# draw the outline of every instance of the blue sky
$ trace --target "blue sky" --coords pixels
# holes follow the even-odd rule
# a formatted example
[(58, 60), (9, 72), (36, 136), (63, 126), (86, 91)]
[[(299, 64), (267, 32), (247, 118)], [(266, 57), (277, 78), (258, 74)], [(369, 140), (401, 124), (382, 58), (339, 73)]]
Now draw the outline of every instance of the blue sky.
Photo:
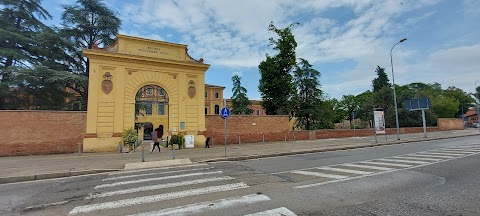
[[(267, 30), (270, 20), (280, 29), (294, 22), (302, 23), (292, 29), (298, 44), (296, 57), (307, 59), (322, 75), (320, 79), (323, 91), (331, 98), (339, 98), (347, 94), (358, 94), (371, 88), (371, 81), (375, 76), (376, 65), (386, 68), (391, 81), (390, 52), (391, 47), (402, 38), (408, 38), (405, 42), (396, 46), (393, 53), (394, 61), (395, 83), (401, 86), (412, 82), (441, 83), (443, 88), (454, 86), (473, 93), (475, 80), (480, 79), (480, 9), (480, 1), (476, 0), (307, 0), (300, 1), (290, 0), (246, 0), (240, 1), (219, 0), (104, 0), (109, 8), (115, 12), (122, 21), (120, 33), (134, 36), (189, 45), (189, 54), (196, 59), (202, 58), (212, 67), (206, 72), (205, 83), (225, 86), (225, 97), (231, 97), (232, 77), (235, 73), (241, 75), (243, 85), (247, 88), (250, 99), (259, 99), (258, 82), (260, 78), (258, 66), (267, 53), (274, 54), (267, 38), (276, 36)], [(73, 4), (75, 0), (44, 0), (42, 4), (55, 19), (47, 22), (51, 25), (60, 25), (61, 4)]]

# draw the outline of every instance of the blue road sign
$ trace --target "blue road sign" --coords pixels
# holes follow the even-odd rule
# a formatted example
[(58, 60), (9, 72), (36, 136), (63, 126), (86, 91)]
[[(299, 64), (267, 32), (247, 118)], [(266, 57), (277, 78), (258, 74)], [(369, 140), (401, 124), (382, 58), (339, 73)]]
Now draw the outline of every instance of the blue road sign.
[(231, 113), (229, 108), (227, 107), (223, 107), (221, 110), (220, 114), (222, 118), (227, 118), (229, 117)]
[(407, 111), (424, 110), (429, 109), (431, 106), (431, 102), (429, 98), (419, 98), (421, 99), (416, 99), (406, 100), (405, 103), (405, 107)]

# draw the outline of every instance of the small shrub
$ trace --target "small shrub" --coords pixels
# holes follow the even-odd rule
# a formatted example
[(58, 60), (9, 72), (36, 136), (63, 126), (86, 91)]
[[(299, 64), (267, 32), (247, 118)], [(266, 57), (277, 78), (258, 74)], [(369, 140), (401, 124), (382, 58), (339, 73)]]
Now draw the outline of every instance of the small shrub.
[(124, 131), (122, 135), (122, 138), (124, 145), (129, 146), (133, 145), (138, 139), (138, 135), (136, 131), (132, 128), (127, 128), (129, 129), (124, 129)]
[(172, 144), (176, 144), (180, 146), (180, 147), (183, 146), (184, 142), (183, 140), (183, 136), (182, 135), (176, 134), (177, 135), (172, 135), (170, 139), (170, 143)]

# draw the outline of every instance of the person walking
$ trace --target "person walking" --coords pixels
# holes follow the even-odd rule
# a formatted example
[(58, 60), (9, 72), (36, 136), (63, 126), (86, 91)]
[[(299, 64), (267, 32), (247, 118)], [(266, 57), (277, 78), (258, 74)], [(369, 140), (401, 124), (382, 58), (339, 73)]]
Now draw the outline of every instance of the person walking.
[(160, 129), (158, 128), (154, 130), (152, 134), (152, 140), (154, 143), (151, 153), (155, 150), (155, 146), (157, 146), (160, 153), (160, 144), (158, 140), (158, 138), (160, 134)]
[(209, 143), (210, 137), (207, 137), (206, 141), (205, 148), (210, 148)]

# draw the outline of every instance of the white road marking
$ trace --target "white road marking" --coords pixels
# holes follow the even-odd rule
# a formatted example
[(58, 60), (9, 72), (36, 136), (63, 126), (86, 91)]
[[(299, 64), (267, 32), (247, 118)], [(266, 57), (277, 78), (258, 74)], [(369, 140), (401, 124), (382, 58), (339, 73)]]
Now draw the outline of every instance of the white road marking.
[(121, 179), (131, 178), (148, 176), (166, 174), (183, 172), (194, 171), (204, 170), (213, 169), (213, 167), (204, 167), (206, 168), (201, 168), (185, 170), (177, 170), (164, 172), (156, 173), (147, 173), (134, 175), (122, 176), (108, 178), (101, 180), (104, 181), (109, 181)]
[(220, 177), (208, 178), (191, 180), (171, 183), (157, 185), (145, 186), (140, 187), (121, 190), (105, 192), (103, 193), (95, 193), (91, 194), (84, 199), (89, 199), (105, 197), (110, 196), (126, 194), (138, 192), (155, 190), (175, 187), (191, 185), (205, 183), (210, 182), (221, 181), (234, 180), (234, 178), (229, 176), (224, 176), (226, 177)]
[(418, 156), (425, 157), (436, 158), (440, 158), (449, 159), (454, 158), (453, 156), (449, 156), (435, 155), (428, 155), (428, 153), (420, 153), (422, 154), (417, 153), (415, 154), (410, 155), (413, 156)]
[(372, 172), (363, 171), (347, 169), (340, 168), (328, 167), (320, 167), (316, 169), (326, 170), (328, 170), (332, 171), (348, 173), (364, 175), (367, 174), (371, 174)]
[(463, 155), (468, 154), (472, 154), (477, 152), (470, 152), (466, 150), (462, 151), (445, 150), (444, 150), (439, 150), (435, 152), (440, 152), (444, 153), (443, 152), (447, 153), (460, 154), (465, 154)]
[(391, 158), (400, 159), (404, 159), (417, 160), (432, 161), (438, 161), (443, 159), (433, 158), (417, 157), (401, 156), (396, 156)]
[(383, 158), (379, 159), (375, 159), (377, 160), (391, 162), (405, 163), (409, 164), (407, 163), (420, 164), (424, 164), (429, 163), (431, 162), (421, 161), (417, 161), (405, 160), (401, 160), (386, 158)]
[(185, 215), (191, 213), (200, 213), (207, 210), (216, 210), (220, 209), (229, 208), (238, 205), (253, 204), (259, 202), (268, 201), (271, 199), (267, 196), (263, 195), (252, 194), (250, 195), (235, 197), (205, 202), (176, 207), (174, 208), (163, 209), (159, 211), (155, 211), (131, 215), (129, 216), (152, 216), (175, 215)]
[(351, 164), (339, 164), (340, 166), (355, 167), (360, 168), (373, 169), (378, 170), (382, 170), (386, 171), (387, 170), (391, 170), (395, 168), (382, 167), (372, 166), (367, 165)]
[[(431, 151), (433, 152), (425, 152), (425, 154), (441, 155), (444, 156), (456, 156), (454, 157), (463, 156), (466, 154), (461, 154), (445, 153), (435, 152)], [(423, 152), (422, 154), (424, 154)]]
[(214, 174), (218, 174), (223, 172), (221, 171), (214, 171), (212, 172), (190, 173), (188, 174), (169, 176), (166, 176), (154, 178), (141, 179), (126, 181), (113, 183), (107, 184), (97, 185), (94, 189), (104, 188), (108, 187), (112, 187), (122, 185), (132, 184), (153, 181), (161, 180), (178, 178), (196, 176)]
[(451, 148), (447, 150), (452, 151), (465, 151), (476, 152), (480, 152), (480, 149), (463, 148), (462, 148)]
[(349, 176), (336, 175), (330, 174), (321, 173), (317, 172), (299, 171), (291, 171), (291, 173), (299, 174), (304, 175), (315, 176), (327, 178), (339, 179), (348, 178)]
[[(384, 174), (397, 171), (413, 169), (416, 168), (430, 165), (449, 161), (456, 159), (464, 158), (469, 156), (474, 155), (480, 154), (480, 152), (474, 154), (466, 155), (458, 157), (451, 158), (444, 160), (436, 162), (408, 167), (380, 172), (369, 174), (370, 175), (357, 176), (349, 178), (335, 180), (324, 182), (317, 183), (305, 185), (302, 185), (294, 187), (292, 187), (296, 189), (313, 187), (318, 186), (345, 181), (347, 181), (357, 179)], [(342, 164), (337, 164), (340, 165)]]
[(101, 203), (84, 205), (75, 207), (69, 214), (87, 213), (89, 212), (117, 208), (130, 206), (151, 203), (167, 200), (175, 199), (180, 198), (191, 196), (206, 194), (218, 192), (228, 191), (245, 188), (248, 188), (249, 186), (242, 182), (238, 183), (223, 185), (201, 188), (194, 189), (161, 194), (126, 199), (107, 202)]
[(413, 165), (408, 164), (396, 164), (392, 163), (380, 162), (364, 161), (360, 161), (356, 163), (358, 163), (367, 164), (384, 166), (388, 166), (405, 167), (409, 167)]
[(155, 168), (147, 169), (131, 170), (127, 171), (120, 171), (112, 173), (109, 173), (109, 175), (115, 175), (131, 173), (143, 172), (147, 171), (160, 170), (165, 170), (179, 168), (195, 167), (204, 166), (208, 166), (208, 164), (192, 164), (190, 165), (184, 165), (180, 166), (166, 167)]
[(247, 216), (297, 216), (293, 212), (288, 209), (284, 207), (280, 207), (282, 208), (278, 208), (265, 211), (252, 214), (244, 215)]

